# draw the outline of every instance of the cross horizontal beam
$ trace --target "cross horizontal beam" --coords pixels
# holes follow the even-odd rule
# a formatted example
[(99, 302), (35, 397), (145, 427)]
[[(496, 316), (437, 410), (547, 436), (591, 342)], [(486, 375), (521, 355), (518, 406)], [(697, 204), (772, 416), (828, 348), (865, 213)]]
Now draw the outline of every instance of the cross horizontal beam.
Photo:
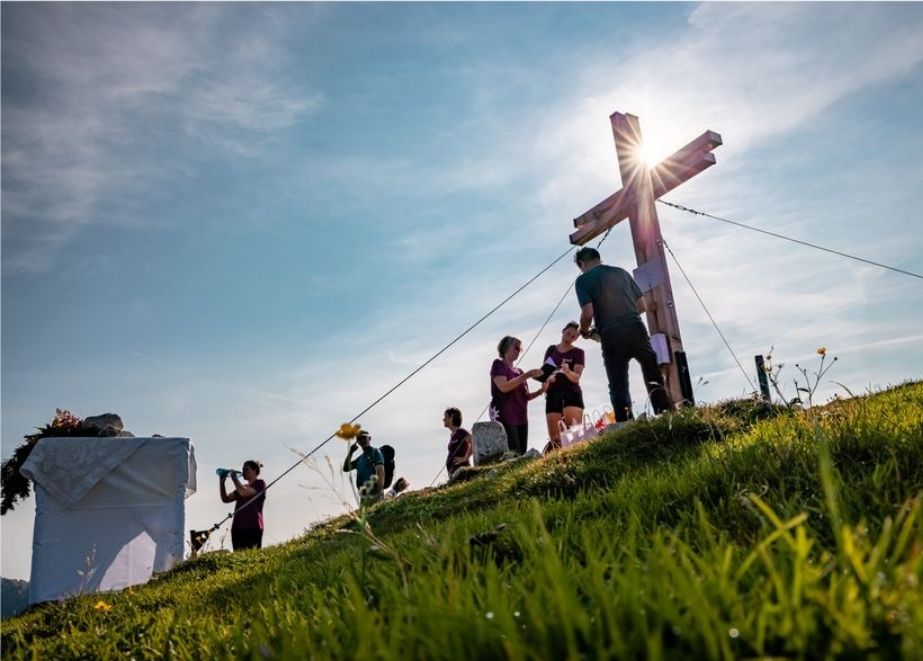
[[(716, 163), (715, 155), (710, 151), (722, 144), (721, 135), (712, 131), (707, 131), (650, 170), (654, 199), (667, 194), (679, 185)], [(579, 229), (570, 235), (570, 242), (574, 245), (582, 245), (621, 221), (627, 218), (637, 199), (634, 191), (623, 188), (610, 196), (574, 220), (574, 225)]]

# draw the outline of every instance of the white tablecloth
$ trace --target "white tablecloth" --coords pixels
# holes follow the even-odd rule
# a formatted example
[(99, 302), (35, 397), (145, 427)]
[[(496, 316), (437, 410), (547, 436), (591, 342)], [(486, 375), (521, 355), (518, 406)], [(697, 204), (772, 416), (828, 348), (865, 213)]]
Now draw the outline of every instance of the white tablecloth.
[(165, 571), (183, 558), (185, 537), (184, 500), (196, 490), (194, 447), (187, 438), (46, 438), (39, 441), (21, 471), (35, 483), (36, 507), (29, 603), (62, 599), (75, 595), (122, 588), (148, 581), (154, 572)]

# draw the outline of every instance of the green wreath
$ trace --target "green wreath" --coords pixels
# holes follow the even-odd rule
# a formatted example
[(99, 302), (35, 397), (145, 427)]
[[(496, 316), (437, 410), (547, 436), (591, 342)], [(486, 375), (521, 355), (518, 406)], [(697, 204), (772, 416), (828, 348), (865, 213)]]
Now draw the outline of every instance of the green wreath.
[(73, 437), (96, 436), (97, 431), (83, 427), (83, 421), (66, 410), (57, 409), (55, 417), (50, 423), (38, 428), (36, 433), (24, 436), (25, 442), (16, 449), (12, 457), (4, 463), (0, 471), (0, 482), (2, 482), (2, 498), (0, 498), (0, 515), (5, 515), (8, 511), (12, 511), (16, 503), (29, 497), (31, 490), (31, 482), (20, 471), (38, 441), (46, 437)]

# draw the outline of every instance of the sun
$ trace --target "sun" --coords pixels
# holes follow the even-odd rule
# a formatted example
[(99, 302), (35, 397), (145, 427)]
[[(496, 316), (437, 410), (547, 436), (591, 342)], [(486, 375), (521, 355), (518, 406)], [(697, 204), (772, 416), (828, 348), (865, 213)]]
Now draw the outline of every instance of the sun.
[(644, 164), (647, 168), (654, 168), (666, 158), (671, 152), (669, 146), (662, 142), (658, 143), (658, 141), (647, 138), (637, 147), (637, 153), (638, 157)]

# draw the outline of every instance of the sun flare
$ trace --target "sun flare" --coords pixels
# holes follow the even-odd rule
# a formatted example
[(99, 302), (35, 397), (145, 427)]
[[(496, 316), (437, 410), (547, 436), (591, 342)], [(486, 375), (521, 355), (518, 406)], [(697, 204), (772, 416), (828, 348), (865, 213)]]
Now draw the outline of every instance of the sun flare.
[(668, 156), (670, 155), (670, 148), (664, 144), (658, 144), (658, 142), (647, 139), (638, 146), (637, 152), (640, 159), (648, 168), (654, 168)]

